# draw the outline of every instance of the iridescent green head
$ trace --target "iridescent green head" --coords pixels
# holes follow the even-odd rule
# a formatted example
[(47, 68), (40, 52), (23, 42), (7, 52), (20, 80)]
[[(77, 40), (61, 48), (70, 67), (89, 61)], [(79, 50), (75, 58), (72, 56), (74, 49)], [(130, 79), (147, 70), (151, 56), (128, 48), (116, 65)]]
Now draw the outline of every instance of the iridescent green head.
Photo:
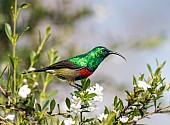
[(99, 65), (107, 56), (111, 54), (115, 54), (119, 56), (120, 56), (126, 60), (124, 57), (117, 52), (114, 52), (110, 50), (105, 47), (101, 46), (98, 46), (94, 48), (90, 51), (84, 54), (76, 56), (77, 57), (70, 58), (68, 59), (77, 65), (87, 67), (89, 70), (94, 71), (96, 70)]
[(98, 46), (94, 48), (90, 51), (89, 51), (87, 55), (94, 58), (100, 58), (105, 59), (108, 55), (113, 54), (120, 56), (126, 60), (125, 57), (123, 57), (120, 53), (116, 52), (114, 52), (110, 50), (105, 47), (101, 46)]

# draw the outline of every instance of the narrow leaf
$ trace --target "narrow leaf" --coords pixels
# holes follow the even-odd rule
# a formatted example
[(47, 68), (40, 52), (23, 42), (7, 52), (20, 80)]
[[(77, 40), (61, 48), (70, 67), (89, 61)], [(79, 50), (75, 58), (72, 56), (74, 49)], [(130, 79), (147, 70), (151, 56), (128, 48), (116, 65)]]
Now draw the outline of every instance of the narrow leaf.
[(45, 110), (49, 103), (49, 99), (48, 101), (46, 101), (42, 109), (43, 110)]
[(160, 67), (163, 68), (166, 63), (166, 61), (164, 61), (163, 64), (162, 63)]
[(90, 85), (90, 79), (85, 80), (87, 79), (85, 79), (82, 83), (82, 89), (85, 91)]
[(161, 67), (158, 67), (155, 72), (156, 77), (160, 72), (161, 70)]
[(41, 113), (41, 105), (38, 103), (36, 103), (37, 110), (38, 109)]
[(53, 97), (58, 93), (58, 90), (54, 90), (52, 91), (47, 95), (46, 99), (49, 100)]
[(68, 108), (69, 110), (70, 108), (71, 103), (69, 99), (69, 98), (65, 98), (67, 99), (65, 101)]
[(31, 5), (28, 3), (24, 3), (20, 5), (20, 8), (25, 9), (29, 7)]
[(116, 107), (115, 106), (117, 105), (117, 101), (118, 99), (116, 95), (114, 99), (114, 105), (113, 103), (114, 107), (115, 109)]
[(144, 74), (142, 74), (139, 78), (140, 81), (143, 81), (144, 77)]
[(10, 41), (12, 42), (12, 32), (10, 24), (6, 23), (5, 24), (5, 32)]
[(25, 27), (19, 35), (19, 39), (27, 30), (31, 27), (27, 27), (26, 28)]
[(91, 93), (87, 95), (88, 98), (92, 98), (98, 95), (95, 93)]
[(107, 107), (105, 106), (104, 114), (109, 114), (109, 111)]
[(152, 70), (150, 65), (148, 64), (147, 63), (147, 67), (150, 73), (151, 74), (152, 74)]
[(133, 85), (136, 86), (137, 86), (137, 82), (135, 76), (133, 76)]
[(125, 90), (125, 91), (129, 97), (130, 95), (131, 99), (132, 97), (128, 90)]
[(36, 57), (36, 52), (35, 51), (31, 51), (30, 56), (30, 60), (31, 62), (34, 61), (35, 55)]
[(153, 99), (155, 111), (156, 111), (157, 105), (155, 96), (153, 94)]
[(46, 35), (48, 36), (51, 28), (49, 24), (46, 28)]
[(52, 112), (54, 110), (56, 103), (54, 99), (52, 101), (51, 99), (50, 106), (50, 111)]

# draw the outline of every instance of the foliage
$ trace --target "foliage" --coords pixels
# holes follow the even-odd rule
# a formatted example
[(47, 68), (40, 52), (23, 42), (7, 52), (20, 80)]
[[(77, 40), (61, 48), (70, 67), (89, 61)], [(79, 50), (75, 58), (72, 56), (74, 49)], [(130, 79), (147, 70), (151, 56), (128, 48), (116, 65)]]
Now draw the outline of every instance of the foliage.
[[(165, 78), (162, 78), (161, 71), (165, 64), (165, 61), (161, 64), (157, 63), (157, 67), (154, 72), (148, 63), (147, 66), (150, 74), (146, 79), (143, 73), (139, 78), (133, 77), (133, 91), (125, 91), (127, 95), (126, 103), (121, 99), (117, 96), (114, 97), (113, 106), (112, 110), (105, 106), (104, 112), (95, 117), (86, 118), (85, 113), (91, 113), (98, 109), (97, 104), (103, 102), (103, 87), (96, 83), (94, 86), (90, 87), (90, 79), (84, 79), (81, 81), (82, 89), (78, 89), (71, 93), (71, 98), (66, 98), (65, 102), (68, 109), (67, 111), (63, 112), (60, 111), (60, 106), (53, 98), (58, 92), (58, 90), (54, 90), (47, 94), (45, 90), (47, 86), (53, 78), (51, 74), (39, 73), (35, 74), (34, 72), (25, 75), (19, 70), (21, 70), (18, 64), (20, 60), (16, 53), (17, 51), (16, 47), (18, 39), (30, 28), (28, 27), (24, 28), (19, 34), (16, 30), (17, 21), (17, 17), (21, 10), (29, 7), (30, 3), (24, 3), (17, 7), (17, 0), (15, 0), (14, 6), (12, 6), (13, 26), (8, 23), (5, 24), (5, 29), (6, 35), (12, 45), (12, 54), (9, 54), (9, 62), (4, 69), (0, 75), (0, 93), (1, 91), (0, 100), (0, 124), (16, 124), (20, 125), (37, 124), (51, 124), (66, 125), (77, 124), (84, 125), (82, 124), (97, 125), (109, 125), (113, 124), (117, 125), (128, 124), (136, 124), (138, 120), (139, 120), (155, 113), (169, 113), (170, 105), (164, 106), (162, 104), (159, 100), (164, 97), (163, 94), (165, 91), (169, 90), (170, 86), (165, 83)], [(44, 38), (39, 31), (39, 46), (37, 50), (30, 53), (30, 65), (28, 70), (33, 70), (34, 65), (37, 63), (40, 58), (43, 48), (46, 42), (50, 36), (50, 26), (47, 26)], [(49, 65), (52, 64), (58, 60), (57, 51), (50, 49), (49, 52)], [(40, 80), (43, 84), (43, 87), (40, 89), (39, 82)], [(57, 107), (58, 111), (54, 112)]]

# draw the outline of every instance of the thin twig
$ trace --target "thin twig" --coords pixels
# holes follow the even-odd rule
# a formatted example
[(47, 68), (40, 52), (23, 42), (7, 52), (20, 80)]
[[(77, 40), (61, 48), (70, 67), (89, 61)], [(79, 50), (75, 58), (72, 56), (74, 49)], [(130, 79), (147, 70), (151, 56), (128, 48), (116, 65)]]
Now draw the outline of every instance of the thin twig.
[(11, 100), (10, 96), (8, 96), (8, 94), (6, 90), (5, 91), (1, 85), (0, 86), (0, 90), (3, 95), (11, 102), (12, 102), (12, 98)]
[(0, 90), (3, 95), (7, 98), (8, 98), (7, 92), (3, 89), (1, 85), (0, 86)]
[[(170, 108), (170, 105), (166, 105), (168, 106), (161, 107), (151, 112), (148, 112), (143, 118), (153, 114), (156, 113), (161, 113), (159, 112), (168, 108)], [(141, 118), (140, 117), (140, 119), (141, 119)]]
[(83, 114), (82, 116), (83, 112), (80, 112), (80, 120), (81, 124), (83, 120)]
[(7, 119), (0, 116), (0, 123), (2, 124), (6, 124), (9, 123), (7, 124), (12, 125), (12, 123), (7, 120)]

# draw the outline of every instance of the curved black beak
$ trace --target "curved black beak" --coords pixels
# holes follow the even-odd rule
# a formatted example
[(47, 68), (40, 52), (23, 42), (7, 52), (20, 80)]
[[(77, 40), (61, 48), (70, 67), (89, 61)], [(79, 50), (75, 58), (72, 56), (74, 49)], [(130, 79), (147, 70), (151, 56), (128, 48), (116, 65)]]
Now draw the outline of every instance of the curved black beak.
[(121, 57), (126, 61), (127, 61), (126, 58), (119, 53), (117, 52), (109, 51), (109, 54), (113, 54), (117, 55)]

